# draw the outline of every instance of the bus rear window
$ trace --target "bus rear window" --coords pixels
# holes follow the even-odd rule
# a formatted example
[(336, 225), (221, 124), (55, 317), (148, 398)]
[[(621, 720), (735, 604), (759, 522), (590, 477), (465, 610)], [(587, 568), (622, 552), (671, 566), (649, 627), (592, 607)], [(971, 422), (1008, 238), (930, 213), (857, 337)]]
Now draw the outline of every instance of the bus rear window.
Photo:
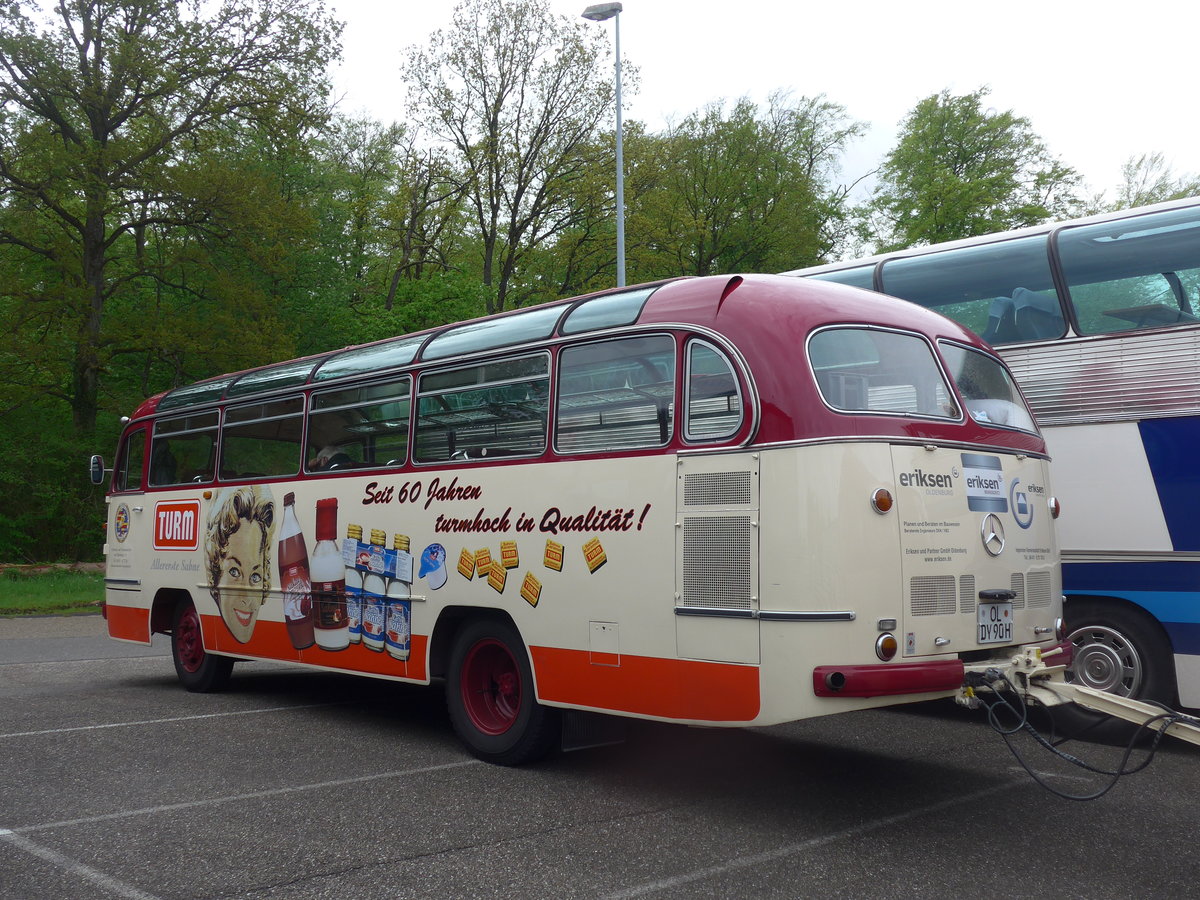
[(834, 409), (840, 411), (958, 419), (960, 414), (930, 345), (917, 335), (870, 328), (836, 327), (817, 332), (809, 339), (808, 354), (823, 400)]
[(953, 379), (957, 385), (971, 417), (979, 423), (1036, 432), (1034, 421), (1009, 373), (997, 360), (981, 352), (942, 341), (939, 346)]

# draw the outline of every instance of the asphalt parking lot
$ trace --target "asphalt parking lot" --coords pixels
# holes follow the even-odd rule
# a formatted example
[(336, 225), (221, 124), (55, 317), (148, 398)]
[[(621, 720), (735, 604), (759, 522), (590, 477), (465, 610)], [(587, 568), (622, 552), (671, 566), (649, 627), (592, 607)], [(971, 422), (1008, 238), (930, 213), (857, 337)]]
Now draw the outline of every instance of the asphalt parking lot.
[[(78, 618), (0, 620), (0, 746), (6, 773), (0, 793), (0, 894), (7, 898), (254, 898), (543, 897), (999, 897), (1051, 893), (1062, 898), (1191, 897), (1198, 892), (1194, 856), (1200, 781), (1200, 749), (1168, 738), (1146, 771), (1127, 777), (1097, 802), (1063, 800), (1033, 782), (982, 717), (945, 704), (846, 715), (760, 730), (691, 729), (637, 722), (622, 745), (562, 755), (537, 766), (508, 770), (474, 761), (455, 741), (437, 688), (425, 689), (256, 662), (238, 665), (228, 693), (191, 695), (177, 685), (165, 641), (148, 648), (110, 642), (98, 616)], [(1059, 763), (1024, 739), (1018, 745), (1048, 782), (1063, 792), (1088, 793), (1107, 779)], [(1118, 749), (1073, 741), (1062, 748), (1101, 765), (1115, 765)]]

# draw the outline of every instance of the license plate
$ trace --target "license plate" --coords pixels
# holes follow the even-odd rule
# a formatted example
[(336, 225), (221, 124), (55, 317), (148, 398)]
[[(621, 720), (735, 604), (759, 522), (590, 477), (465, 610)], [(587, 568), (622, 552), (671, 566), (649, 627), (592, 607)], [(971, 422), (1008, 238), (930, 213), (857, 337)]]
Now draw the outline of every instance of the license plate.
[(1009, 602), (979, 604), (978, 610), (978, 643), (982, 644), (999, 643), (1011, 643), (1013, 632), (1013, 604)]

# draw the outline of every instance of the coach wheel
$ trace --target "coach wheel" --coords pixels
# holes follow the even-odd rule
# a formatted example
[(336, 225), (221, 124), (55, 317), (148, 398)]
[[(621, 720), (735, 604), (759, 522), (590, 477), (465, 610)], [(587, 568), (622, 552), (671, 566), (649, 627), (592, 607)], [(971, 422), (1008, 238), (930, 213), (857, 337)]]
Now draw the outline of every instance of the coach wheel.
[(172, 654), (178, 678), (187, 690), (193, 692), (210, 692), (219, 690), (225, 686), (231, 674), (234, 660), (228, 657), (218, 656), (207, 653), (204, 647), (199, 616), (191, 599), (178, 603), (174, 613), (172, 633)]
[(484, 619), (468, 623), (456, 637), (451, 656), (446, 689), (448, 711), (456, 733), (476, 757), (500, 765), (518, 765), (541, 758), (552, 749), (559, 735), (557, 711), (537, 703), (534, 696), (532, 672), (521, 638), (514, 628), (502, 622)]
[[(1073, 661), (1066, 677), (1073, 683), (1132, 699), (1170, 705), (1175, 702), (1172, 652), (1166, 637), (1157, 626), (1138, 613), (1115, 604), (1074, 600), (1067, 603), (1068, 637), (1073, 646)], [(1068, 706), (1063, 719), (1069, 730), (1078, 731), (1079, 737), (1121, 741), (1127, 739), (1134, 729), (1128, 722)]]

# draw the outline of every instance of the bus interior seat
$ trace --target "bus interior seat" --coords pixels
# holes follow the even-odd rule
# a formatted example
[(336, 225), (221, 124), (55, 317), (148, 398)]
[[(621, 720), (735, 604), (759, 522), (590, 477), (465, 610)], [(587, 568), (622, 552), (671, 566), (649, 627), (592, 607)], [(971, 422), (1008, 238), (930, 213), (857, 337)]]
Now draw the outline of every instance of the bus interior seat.
[(1054, 301), (1027, 289), (1018, 286), (1013, 293), (1014, 321), (1019, 340), (1034, 340), (1060, 337), (1064, 331), (1064, 324), (1060, 309)]
[(984, 341), (992, 344), (1019, 340), (1014, 311), (1014, 302), (1012, 298), (1007, 296), (999, 296), (992, 299), (989, 306), (988, 321), (987, 325), (981, 336)]

